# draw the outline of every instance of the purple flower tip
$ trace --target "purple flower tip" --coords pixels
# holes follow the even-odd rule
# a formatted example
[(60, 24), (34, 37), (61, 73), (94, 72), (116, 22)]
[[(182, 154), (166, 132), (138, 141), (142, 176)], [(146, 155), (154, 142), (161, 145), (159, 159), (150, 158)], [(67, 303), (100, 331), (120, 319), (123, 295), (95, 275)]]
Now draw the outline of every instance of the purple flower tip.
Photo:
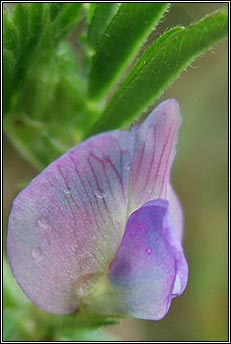
[(180, 241), (176, 234), (172, 225), (168, 201), (159, 199), (145, 203), (140, 209), (132, 213), (128, 219), (124, 235), (116, 255), (110, 267), (109, 276), (112, 285), (116, 288), (119, 293), (119, 297), (117, 301), (117, 308), (119, 307), (121, 313), (127, 313), (133, 317), (156, 320), (163, 318), (168, 311), (172, 298), (182, 294), (186, 286), (188, 269)]

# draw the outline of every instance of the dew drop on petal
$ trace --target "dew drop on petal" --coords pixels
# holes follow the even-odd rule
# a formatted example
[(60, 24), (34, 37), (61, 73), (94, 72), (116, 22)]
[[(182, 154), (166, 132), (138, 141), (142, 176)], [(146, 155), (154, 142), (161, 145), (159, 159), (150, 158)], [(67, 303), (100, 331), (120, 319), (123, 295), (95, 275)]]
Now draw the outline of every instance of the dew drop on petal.
[(41, 261), (43, 259), (42, 250), (40, 247), (37, 247), (32, 250), (32, 254), (33, 258), (37, 261)]
[(42, 217), (41, 216), (38, 220), (38, 225), (40, 228), (41, 229), (49, 229), (50, 227), (50, 226), (46, 218)]
[(124, 170), (127, 171), (129, 171), (131, 167), (130, 164), (130, 162), (128, 163), (124, 166)]
[(92, 273), (88, 273), (84, 275), (83, 275), (77, 279), (77, 281), (75, 285), (75, 290), (76, 294), (80, 299), (88, 295), (89, 291), (90, 288), (94, 279), (96, 274)]
[(152, 250), (149, 248), (147, 248), (145, 252), (149, 255), (149, 253), (150, 255)]
[(102, 190), (98, 189), (97, 190), (96, 189), (94, 193), (97, 198), (101, 199), (105, 198), (105, 194)]

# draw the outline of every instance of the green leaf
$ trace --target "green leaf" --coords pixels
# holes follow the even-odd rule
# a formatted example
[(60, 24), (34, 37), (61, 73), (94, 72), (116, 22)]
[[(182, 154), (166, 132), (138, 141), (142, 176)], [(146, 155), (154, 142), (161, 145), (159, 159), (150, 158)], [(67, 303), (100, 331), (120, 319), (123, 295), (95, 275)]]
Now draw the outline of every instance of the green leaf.
[(13, 97), (11, 86), (13, 82), (15, 74), (16, 62), (15, 56), (12, 51), (5, 49), (4, 48), (3, 53), (3, 58), (4, 62), (3, 67), (3, 83), (4, 87), (3, 98), (3, 112), (5, 113), (9, 111), (10, 105), (10, 97)]
[(96, 5), (96, 3), (83, 3), (83, 8), (85, 12), (87, 24), (90, 25), (91, 21), (93, 17), (94, 12)]
[(179, 76), (192, 62), (196, 58), (212, 47), (226, 37), (228, 32), (228, 19), (227, 8), (224, 8), (203, 18), (199, 21), (186, 28), (180, 27), (175, 28), (166, 32), (147, 49), (112, 98), (101, 117), (87, 135), (91, 135), (101, 131), (119, 127), (127, 124), (142, 114)]
[(54, 23), (54, 31), (56, 34), (55, 38), (60, 40), (60, 39), (73, 29), (75, 25), (76, 25), (79, 19), (79, 14), (82, 4), (83, 3), (70, 3), (68, 4), (64, 4), (61, 9), (61, 10), (58, 14)]
[(49, 12), (47, 7), (45, 7), (41, 4), (33, 4), (31, 3), (26, 6), (28, 6), (29, 18), (29, 28), (28, 33), (29, 31), (29, 36), (28, 36), (30, 41), (29, 43), (31, 48), (36, 45), (41, 35), (43, 34), (44, 30), (44, 22), (46, 22), (49, 15)]
[(101, 97), (122, 77), (123, 73), (134, 58), (157, 23), (168, 7), (168, 3), (122, 3), (120, 7), (103, 34), (92, 62), (92, 66), (89, 79), (89, 97), (93, 100), (97, 100)]
[(44, 167), (50, 162), (69, 148), (79, 142), (83, 128), (92, 120), (90, 115), (86, 122), (83, 109), (86, 105), (86, 82), (81, 76), (81, 68), (77, 60), (77, 55), (71, 46), (62, 42), (64, 37), (74, 26), (79, 19), (79, 14), (82, 4), (31, 3), (29, 4), (18, 4), (14, 6), (13, 14), (5, 13), (4, 28), (4, 61), (3, 65), (4, 75), (4, 107), (5, 113), (4, 130), (9, 138), (24, 157), (39, 169)]
[(107, 26), (111, 20), (112, 18), (118, 10), (120, 4), (118, 3), (96, 3), (93, 15), (88, 31), (88, 42), (90, 47), (94, 49), (95, 49), (97, 45)]
[(97, 341), (104, 342), (109, 342), (118, 341), (119, 339), (101, 330), (82, 330), (74, 329), (70, 330), (65, 329), (64, 331), (61, 331), (57, 333), (54, 340), (61, 341), (71, 341), (92, 342), (99, 342)]
[(48, 5), (50, 9), (50, 15), (51, 21), (54, 21), (59, 14), (65, 4), (66, 3), (49, 3), (49, 5)]
[(4, 341), (19, 340), (25, 340), (25, 338), (20, 338), (20, 333), (18, 329), (18, 322), (19, 322), (22, 315), (21, 313), (14, 309), (4, 309), (3, 314), (3, 337)]
[[(37, 43), (37, 38), (32, 26), (32, 17), (36, 19), (34, 15), (35, 11), (31, 12), (36, 8), (41, 8), (41, 3), (39, 7), (38, 4), (29, 4), (19, 4), (14, 6), (12, 14), (5, 12), (3, 24), (4, 48), (9, 51), (5, 56), (3, 61), (4, 81), (3, 85), (4, 105), (4, 114), (10, 113), (12, 108), (12, 102), (20, 86), (23, 82), (32, 54)], [(9, 56), (14, 63), (9, 70)], [(39, 35), (41, 35), (43, 24), (40, 25)], [(34, 23), (38, 21), (33, 20)]]
[(32, 64), (26, 80), (25, 85), (18, 100), (15, 112), (10, 116), (6, 116), (4, 122), (4, 129), (7, 135), (23, 156), (39, 169), (43, 168), (69, 148), (77, 144), (81, 139), (83, 130), (89, 122), (94, 122), (89, 113), (87, 119), (84, 113), (84, 108), (86, 104), (85, 97), (85, 88), (82, 82), (78, 76), (78, 67), (76, 64), (75, 55), (67, 44), (60, 45), (55, 54), (46, 59), (46, 64), (38, 64), (37, 60)]
[(12, 51), (12, 53), (16, 54), (17, 52), (18, 47), (19, 43), (19, 35), (18, 31), (16, 27), (9, 19), (9, 15), (7, 11), (8, 10), (5, 10), (3, 19), (4, 27), (3, 36), (4, 48)]
[[(16, 93), (21, 91), (26, 77), (30, 72), (31, 64), (47, 64), (47, 59), (51, 59), (55, 52), (54, 50), (63, 36), (71, 30), (78, 20), (81, 4), (58, 4), (36, 3), (30, 3), (28, 4), (18, 4), (14, 5), (12, 15), (5, 10), (3, 26), (4, 40), (4, 48), (10, 52), (6, 54), (8, 57), (3, 62), (3, 70), (6, 70), (4, 78), (4, 100), (4, 108), (6, 112), (11, 112), (12, 98)], [(9, 69), (9, 56), (11, 60), (15, 60), (14, 68)]]
[(112, 318), (106, 315), (99, 314), (95, 314), (90, 312), (82, 305), (80, 308), (78, 313), (60, 317), (60, 315), (58, 319), (54, 319), (53, 324), (53, 335), (55, 340), (60, 341), (97, 341), (115, 341), (116, 338), (99, 329), (100, 327), (105, 326), (109, 326), (118, 324), (118, 319)]
[(12, 22), (16, 24), (19, 35), (20, 43), (19, 42), (21, 49), (20, 48), (22, 54), (23, 52), (23, 47), (25, 47), (27, 43), (28, 37), (28, 27), (29, 23), (28, 18), (28, 6), (25, 4), (21, 4), (20, 6), (16, 5), (13, 9), (12, 18)]

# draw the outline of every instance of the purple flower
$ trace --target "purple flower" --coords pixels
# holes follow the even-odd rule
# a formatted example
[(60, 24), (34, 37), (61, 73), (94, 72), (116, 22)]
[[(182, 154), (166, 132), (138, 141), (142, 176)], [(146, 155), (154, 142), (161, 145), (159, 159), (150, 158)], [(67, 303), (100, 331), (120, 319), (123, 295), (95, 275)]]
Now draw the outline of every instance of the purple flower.
[(171, 99), (160, 104), (140, 126), (128, 131), (117, 130), (101, 134), (91, 138), (71, 150), (51, 164), (28, 185), (16, 198), (10, 213), (7, 245), (9, 261), (14, 276), (26, 295), (37, 305), (48, 312), (62, 314), (73, 312), (83, 304), (92, 309), (108, 314), (157, 320), (162, 318), (168, 311), (172, 298), (182, 294), (186, 286), (188, 269), (181, 244), (182, 236), (182, 211), (177, 198), (170, 184), (170, 168), (174, 158), (178, 131), (181, 121), (179, 106), (175, 100)]

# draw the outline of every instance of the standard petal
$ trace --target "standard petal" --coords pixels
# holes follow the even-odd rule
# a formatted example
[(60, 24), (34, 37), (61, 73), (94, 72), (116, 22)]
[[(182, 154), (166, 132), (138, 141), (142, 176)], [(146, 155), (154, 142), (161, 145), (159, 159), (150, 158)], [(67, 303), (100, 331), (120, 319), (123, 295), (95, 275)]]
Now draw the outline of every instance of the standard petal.
[(17, 281), (29, 298), (41, 308), (52, 313), (68, 313), (77, 310), (80, 299), (87, 294), (89, 288), (100, 272), (105, 270), (107, 266), (114, 256), (121, 240), (125, 226), (128, 198), (130, 163), (133, 145), (133, 138), (129, 132), (116, 131), (96, 136), (84, 142), (54, 162), (32, 181), (16, 198), (13, 204), (9, 220), (7, 247), (11, 269)]
[(131, 166), (130, 183), (129, 214), (143, 205), (146, 202), (153, 199), (162, 198), (167, 198), (169, 180), (170, 168), (175, 155), (175, 147), (177, 140), (178, 130), (182, 121), (178, 104), (174, 98), (161, 103), (147, 118), (135, 131), (135, 140), (134, 153)]
[(168, 209), (168, 203), (166, 200), (159, 199), (149, 202), (129, 216), (124, 236), (114, 259), (111, 264), (109, 271), (109, 279), (115, 290), (116, 297), (114, 301), (114, 307), (116, 312), (139, 318), (158, 320), (164, 317), (169, 308), (172, 298), (181, 294), (186, 287), (188, 270), (182, 247), (179, 239), (172, 227), (171, 218)]

